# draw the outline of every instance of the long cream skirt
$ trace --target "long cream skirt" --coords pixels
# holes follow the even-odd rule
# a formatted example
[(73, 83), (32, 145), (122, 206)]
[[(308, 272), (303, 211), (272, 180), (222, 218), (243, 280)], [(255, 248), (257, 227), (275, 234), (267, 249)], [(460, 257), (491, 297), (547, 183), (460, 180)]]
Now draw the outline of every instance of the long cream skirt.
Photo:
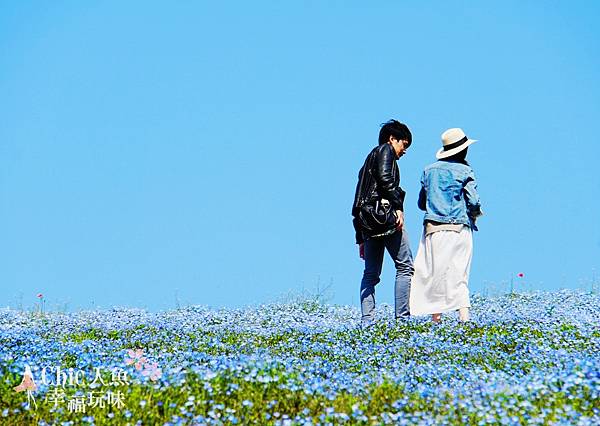
[(414, 263), (414, 275), (411, 282), (410, 295), (410, 315), (421, 315), (447, 312), (470, 306), (468, 282), (473, 249), (472, 230), (465, 225), (460, 232), (445, 230), (432, 233), (427, 236), (423, 233)]

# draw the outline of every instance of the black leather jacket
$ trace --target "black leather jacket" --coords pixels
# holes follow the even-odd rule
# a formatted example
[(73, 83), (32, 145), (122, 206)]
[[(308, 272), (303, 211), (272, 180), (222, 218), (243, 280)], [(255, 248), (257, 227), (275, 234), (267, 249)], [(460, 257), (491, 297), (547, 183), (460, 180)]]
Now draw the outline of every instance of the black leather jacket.
[(352, 211), (353, 223), (356, 234), (356, 243), (359, 244), (364, 242), (365, 235), (358, 221), (358, 211), (363, 204), (373, 200), (384, 198), (388, 200), (394, 210), (399, 210), (403, 211), (403, 204), (405, 193), (400, 187), (400, 174), (396, 159), (396, 154), (393, 148), (390, 144), (386, 143), (376, 147), (370, 152), (358, 174), (358, 179)]

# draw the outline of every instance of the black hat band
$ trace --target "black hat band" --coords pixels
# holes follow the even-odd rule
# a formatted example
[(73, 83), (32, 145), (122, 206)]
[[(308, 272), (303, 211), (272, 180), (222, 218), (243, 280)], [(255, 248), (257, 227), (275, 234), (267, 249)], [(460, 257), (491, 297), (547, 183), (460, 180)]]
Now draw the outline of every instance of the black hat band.
[(465, 142), (469, 140), (468, 139), (466, 135), (465, 137), (454, 143), (446, 145), (443, 146), (443, 150), (446, 151), (456, 148), (460, 146)]

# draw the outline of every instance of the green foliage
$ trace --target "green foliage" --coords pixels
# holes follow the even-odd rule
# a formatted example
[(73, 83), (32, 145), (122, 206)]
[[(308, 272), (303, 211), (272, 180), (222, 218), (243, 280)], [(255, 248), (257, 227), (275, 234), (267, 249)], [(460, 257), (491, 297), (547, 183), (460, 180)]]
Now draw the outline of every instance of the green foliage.
[[(15, 372), (15, 360), (7, 355), (0, 364), (0, 408), (9, 410), (8, 415), (0, 417), (0, 425), (17, 425), (71, 421), (81, 425), (83, 416), (93, 416), (95, 425), (172, 423), (191, 424), (193, 416), (205, 416), (229, 424), (226, 418), (234, 412), (239, 424), (270, 425), (281, 419), (275, 413), (312, 418), (313, 424), (340, 423), (340, 414), (349, 416), (346, 424), (382, 424), (382, 413), (410, 418), (417, 413), (428, 413), (440, 424), (463, 424), (498, 423), (505, 417), (513, 424), (526, 424), (532, 416), (547, 424), (564, 421), (564, 413), (568, 410), (579, 416), (592, 416), (599, 403), (597, 392), (590, 384), (590, 370), (577, 370), (582, 365), (571, 362), (581, 355), (597, 354), (600, 332), (577, 318), (559, 318), (561, 304), (540, 304), (527, 322), (510, 315), (496, 320), (492, 315), (478, 322), (460, 323), (445, 317), (441, 325), (426, 321), (379, 321), (367, 329), (346, 326), (346, 309), (324, 327), (316, 318), (328, 318), (333, 308), (314, 299), (303, 299), (291, 305), (274, 305), (252, 314), (250, 324), (244, 323), (239, 312), (226, 313), (189, 308), (178, 311), (177, 320), (167, 327), (157, 320), (141, 323), (116, 321), (113, 327), (82, 321), (77, 332), (65, 332), (49, 323), (46, 317), (29, 318), (36, 327), (23, 327), (26, 333), (0, 335), (0, 344), (19, 354), (19, 362), (36, 358), (59, 363), (63, 370), (106, 361), (108, 366), (124, 362), (123, 350), (141, 348), (151, 358), (155, 355), (162, 368), (183, 368), (167, 381), (158, 385), (139, 376), (129, 387), (124, 387), (126, 408), (87, 408), (86, 414), (72, 413), (65, 409), (55, 413), (40, 391), (37, 410), (24, 410), (25, 394), (12, 390), (23, 378)], [(516, 393), (502, 383), (503, 377), (515, 377), (527, 381), (521, 393)], [(360, 381), (356, 388), (331, 391), (337, 377)], [(514, 293), (501, 301), (518, 305), (533, 303), (532, 296)], [(489, 378), (496, 378), (493, 390), (483, 391)], [(246, 359), (261, 359), (257, 372)], [(449, 377), (458, 379), (454, 388), (446, 386)], [(570, 361), (569, 372), (563, 376), (558, 375)], [(472, 394), (478, 392), (478, 406), (474, 408)], [(76, 389), (66, 387), (66, 395), (72, 396)], [(230, 368), (230, 360), (243, 360)], [(39, 342), (47, 342), (51, 351)], [(409, 371), (398, 380), (401, 371)]]
[[(141, 420), (143, 424), (162, 424), (180, 414), (180, 408), (185, 407), (188, 412), (194, 415), (210, 416), (212, 412), (219, 417), (232, 410), (242, 419), (242, 424), (274, 424), (265, 418), (265, 403), (275, 401), (270, 407), (269, 412), (290, 413), (299, 413), (303, 411), (316, 419), (331, 407), (335, 412), (349, 414), (360, 409), (368, 419), (371, 415), (386, 412), (403, 412), (407, 414), (417, 411), (426, 411), (453, 420), (448, 424), (463, 425), (466, 417), (468, 424), (477, 424), (484, 419), (468, 411), (463, 404), (458, 403), (452, 392), (441, 393), (435, 401), (416, 392), (406, 392), (404, 386), (384, 381), (380, 384), (367, 387), (364, 395), (339, 394), (333, 401), (321, 395), (283, 389), (280, 385), (290, 378), (281, 375), (279, 380), (268, 383), (249, 382), (234, 376), (220, 375), (210, 381), (210, 392), (205, 385), (206, 381), (190, 373), (189, 378), (184, 384), (156, 390), (151, 386), (136, 385), (127, 390), (126, 400), (127, 406), (121, 410), (111, 410), (96, 408), (88, 409), (85, 414), (94, 416), (96, 425), (122, 424), (126, 421), (125, 410), (130, 411), (132, 419)], [(552, 394), (536, 395), (526, 402), (532, 406), (532, 415), (568, 404), (574, 406), (583, 414), (592, 416), (594, 406), (584, 401), (574, 401), (567, 392), (557, 392)], [(38, 400), (38, 409), (21, 413), (3, 420), (3, 425), (37, 424), (40, 420), (58, 418), (62, 421), (74, 421), (79, 424), (82, 414), (65, 411), (58, 415), (49, 412), (50, 405)], [(2, 405), (16, 407), (23, 398), (11, 390), (9, 383), (18, 380), (14, 375), (0, 384), (0, 401)], [(498, 394), (495, 400), (489, 403), (515, 407), (508, 410), (508, 414), (521, 418), (518, 408), (525, 400), (516, 400), (511, 406), (509, 399), (515, 397)], [(405, 401), (402, 407), (393, 407), (394, 401)], [(350, 424), (371, 424), (356, 419)], [(106, 416), (110, 411), (115, 414), (114, 420)], [(215, 412), (214, 407), (223, 405), (223, 410)], [(325, 415), (325, 420), (334, 421)], [(147, 402), (142, 408), (141, 401)], [(551, 415), (547, 420), (555, 420)], [(270, 371), (265, 373), (272, 374), (277, 372)]]

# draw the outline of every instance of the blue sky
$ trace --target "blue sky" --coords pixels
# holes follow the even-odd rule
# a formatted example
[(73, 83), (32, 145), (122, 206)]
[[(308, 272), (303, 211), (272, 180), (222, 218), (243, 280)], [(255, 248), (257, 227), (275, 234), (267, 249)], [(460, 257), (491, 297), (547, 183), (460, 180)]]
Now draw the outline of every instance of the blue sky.
[[(410, 125), (414, 144), (400, 162), (403, 188), (407, 191), (406, 220), (414, 255), (420, 238), (422, 215), (416, 208), (420, 173), (434, 158), (443, 129), (460, 126), (477, 142), (468, 155), (477, 176), (485, 214), (476, 235), (470, 288), (475, 292), (500, 286), (516, 273), (524, 272), (527, 285), (540, 289), (588, 286), (592, 279), (600, 280), (600, 196), (598, 121), (600, 114), (600, 5), (594, 2), (438, 2), (221, 2), (22, 2), (4, 3), (0, 8), (0, 289), (0, 306), (31, 305), (42, 291), (49, 306), (67, 303), (70, 309), (122, 305), (161, 309), (184, 303), (229, 307), (275, 301), (288, 292), (331, 283), (331, 302), (357, 305), (362, 267), (353, 238), (350, 211), (358, 168), (376, 141), (380, 123), (394, 117)], [(393, 301), (393, 265), (387, 258), (376, 296), (380, 303)]]

